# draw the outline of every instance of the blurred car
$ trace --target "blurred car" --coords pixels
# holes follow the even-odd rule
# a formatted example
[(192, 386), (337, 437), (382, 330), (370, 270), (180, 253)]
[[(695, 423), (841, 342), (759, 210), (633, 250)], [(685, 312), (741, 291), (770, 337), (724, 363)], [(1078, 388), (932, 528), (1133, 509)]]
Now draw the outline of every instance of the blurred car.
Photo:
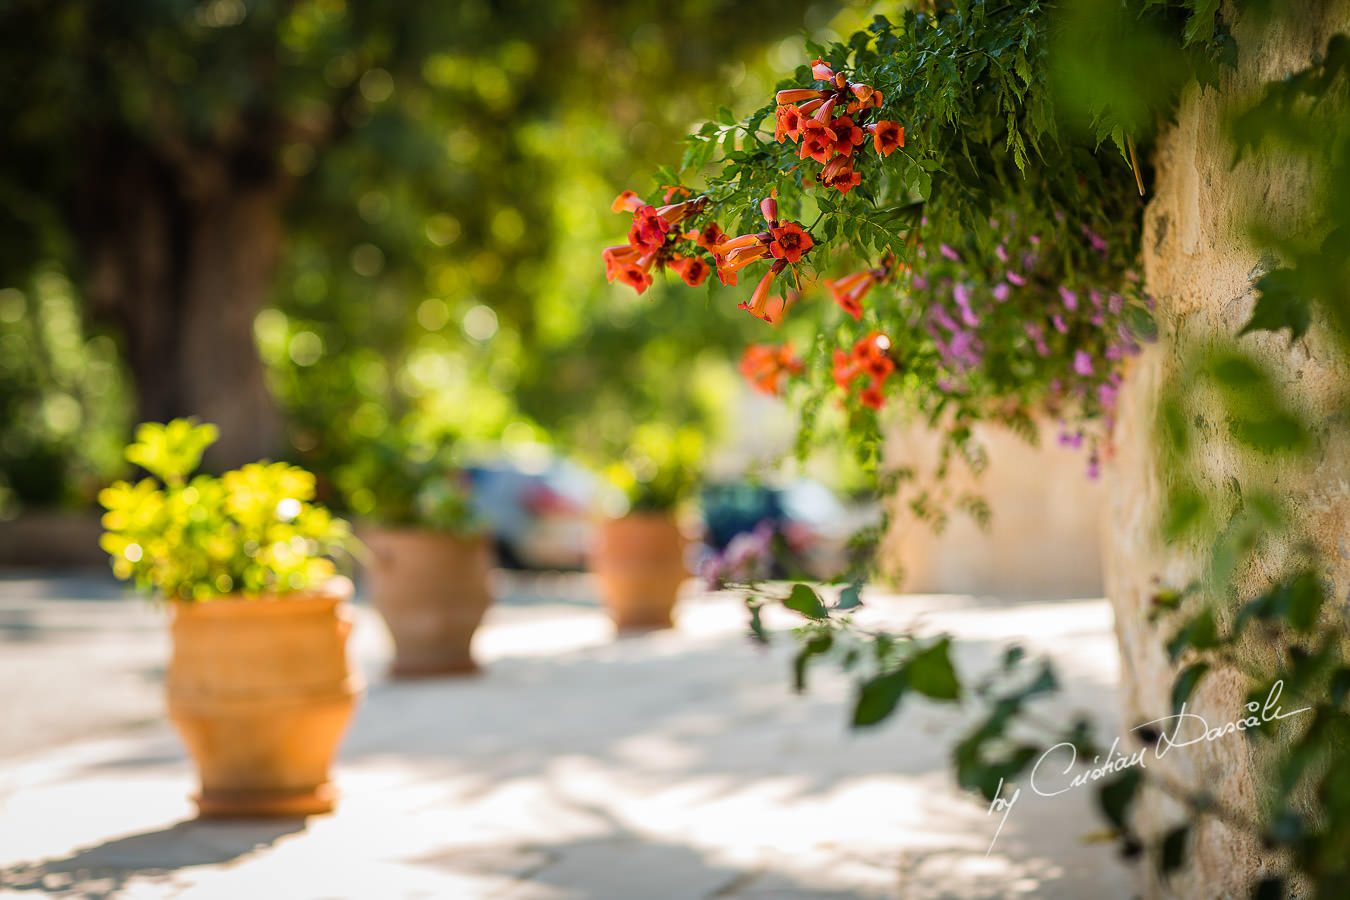
[(847, 568), (849, 560), (848, 542), (855, 532), (879, 521), (879, 507), (875, 504), (845, 504), (825, 485), (812, 479), (801, 479), (779, 487), (744, 481), (717, 483), (705, 486), (701, 493), (707, 550), (713, 553), (722, 553), (737, 535), (753, 532), (762, 523), (768, 523), (773, 530), (779, 552), (771, 573), (775, 577), (785, 577), (801, 572), (814, 578), (827, 579)]
[(598, 476), (564, 458), (550, 456), (526, 461), (502, 459), (464, 467), (471, 480), (474, 510), (494, 537), (500, 565), (510, 568), (552, 569), (583, 570), (594, 536), (593, 511), (601, 507), (610, 489)]

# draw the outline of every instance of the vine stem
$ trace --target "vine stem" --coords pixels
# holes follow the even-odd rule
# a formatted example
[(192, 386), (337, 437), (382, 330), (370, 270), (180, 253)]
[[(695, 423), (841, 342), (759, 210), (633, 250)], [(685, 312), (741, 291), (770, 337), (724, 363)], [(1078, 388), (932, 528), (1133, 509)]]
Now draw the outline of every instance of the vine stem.
[(1145, 190), (1137, 160), (1134, 144), (1128, 133), (1125, 138), (1131, 166), (1136, 182), (1138, 192), (1141, 197), (1145, 195)]

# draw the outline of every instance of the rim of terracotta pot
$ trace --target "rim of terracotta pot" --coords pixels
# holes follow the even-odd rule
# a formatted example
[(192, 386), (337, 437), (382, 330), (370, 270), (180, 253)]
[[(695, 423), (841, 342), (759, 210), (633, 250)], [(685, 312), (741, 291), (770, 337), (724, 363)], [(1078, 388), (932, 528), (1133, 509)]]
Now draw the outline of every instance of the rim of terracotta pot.
[(190, 610), (198, 614), (224, 616), (286, 614), (313, 609), (319, 609), (352, 599), (354, 592), (354, 584), (349, 578), (338, 576), (330, 579), (322, 585), (284, 593), (248, 594), (236, 593), (200, 600), (187, 600), (175, 598), (169, 604), (174, 610)]

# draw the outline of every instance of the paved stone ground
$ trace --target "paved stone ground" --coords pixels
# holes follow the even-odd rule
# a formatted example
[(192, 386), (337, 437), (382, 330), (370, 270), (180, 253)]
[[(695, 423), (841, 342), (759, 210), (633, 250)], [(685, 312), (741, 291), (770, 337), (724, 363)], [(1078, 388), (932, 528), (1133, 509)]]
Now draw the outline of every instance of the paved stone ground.
[[(817, 670), (804, 697), (788, 690), (789, 640), (763, 651), (744, 640), (745, 612), (735, 596), (687, 594), (676, 629), (616, 640), (582, 577), (507, 578), (475, 646), (486, 673), (472, 679), (395, 683), (384, 678), (389, 643), (374, 613), (360, 606), (352, 653), (371, 683), (344, 746), (336, 775), (344, 797), (334, 815), (281, 823), (207, 823), (191, 819), (192, 770), (161, 714), (161, 676), (166, 644), (157, 613), (101, 578), (0, 578), (0, 898), (246, 898), (250, 900), (660, 900), (916, 900), (1002, 898), (1126, 900), (1132, 879), (1108, 847), (1081, 841), (1097, 827), (1088, 793), (1021, 800), (987, 857), (999, 818), (952, 786), (945, 755), (962, 713), (913, 703), (895, 721), (861, 734), (844, 728), (850, 682), (828, 666)], [(1055, 708), (1093, 710), (1103, 736), (1115, 735), (1116, 650), (1104, 601), (1011, 603), (963, 597), (868, 597), (868, 614), (896, 625), (919, 618), (964, 638), (957, 663), (971, 672), (989, 665), (1005, 641), (1020, 636), (1031, 650), (1053, 654), (1070, 689)]]

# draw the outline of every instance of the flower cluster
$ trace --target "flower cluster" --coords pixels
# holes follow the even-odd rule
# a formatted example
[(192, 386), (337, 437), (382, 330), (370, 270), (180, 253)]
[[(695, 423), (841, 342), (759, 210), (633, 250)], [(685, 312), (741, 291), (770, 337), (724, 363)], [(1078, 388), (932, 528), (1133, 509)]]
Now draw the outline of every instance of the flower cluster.
[(772, 521), (765, 519), (749, 532), (743, 532), (733, 537), (721, 554), (710, 555), (700, 567), (700, 572), (710, 590), (720, 590), (732, 584), (750, 584), (767, 578), (771, 573), (774, 559), (773, 548), (775, 529)]
[(718, 267), (718, 275), (723, 284), (736, 286), (739, 271), (754, 262), (772, 258), (773, 262), (754, 290), (749, 300), (742, 302), (739, 307), (768, 322), (773, 322), (770, 306), (770, 293), (774, 280), (785, 268), (796, 265), (815, 246), (814, 238), (797, 222), (779, 222), (777, 199), (770, 197), (761, 201), (760, 209), (768, 225), (764, 231), (723, 240), (713, 248)]
[[(1139, 337), (1130, 330), (1125, 315), (1130, 303), (1125, 294), (1137, 292), (1129, 278), (1117, 291), (1096, 280), (1094, 256), (1104, 261), (1111, 250), (1106, 240), (1088, 229), (1089, 252), (1076, 268), (1073, 283), (1066, 283), (1058, 254), (1045, 248), (1062, 246), (1063, 216), (1051, 216), (1045, 226), (1056, 232), (1047, 239), (1012, 214), (1001, 224), (991, 220), (990, 227), (1000, 239), (989, 259), (973, 263), (961, 249), (940, 243), (932, 259), (924, 247), (915, 252), (924, 262), (923, 275), (908, 277), (905, 292), (916, 327), (908, 342), (925, 343), (936, 351), (934, 383), (945, 396), (967, 396), (974, 401), (998, 391), (997, 372), (1039, 371), (1044, 387), (1037, 404), (1062, 420), (1101, 419), (1109, 432), (1121, 379), (1117, 363), (1140, 352)], [(1061, 443), (1077, 448), (1086, 445), (1089, 453), (1088, 475), (1096, 477), (1101, 451), (1100, 440), (1078, 427), (1062, 426)]]
[[(612, 209), (616, 212), (627, 210), (633, 213), (633, 222), (628, 235), (628, 243), (606, 248), (603, 253), (608, 281), (613, 282), (617, 278), (641, 294), (653, 283), (652, 269), (671, 268), (690, 286), (698, 286), (705, 280), (710, 270), (708, 263), (699, 255), (698, 248), (708, 249), (709, 245), (701, 231), (682, 235), (676, 226), (702, 211), (707, 203), (707, 197), (696, 197), (660, 207), (648, 206), (634, 191), (624, 191), (615, 200)], [(694, 249), (681, 250), (681, 240), (694, 241)], [(667, 201), (677, 192), (688, 192), (681, 188), (671, 188), (667, 194)], [(710, 226), (715, 237), (721, 237), (715, 224)]]
[(859, 394), (860, 402), (875, 410), (881, 409), (885, 401), (883, 389), (886, 378), (897, 368), (890, 354), (892, 343), (887, 335), (878, 331), (873, 331), (857, 341), (850, 352), (846, 353), (840, 349), (834, 350), (832, 375), (837, 385), (844, 391), (849, 391), (854, 380), (864, 375), (869, 380)]
[(867, 84), (849, 81), (844, 72), (835, 73), (829, 65), (818, 59), (811, 65), (814, 79), (827, 84), (822, 88), (800, 88), (781, 90), (777, 94), (775, 139), (780, 142), (790, 140), (799, 144), (798, 157), (803, 160), (810, 158), (824, 166), (816, 178), (819, 184), (847, 193), (861, 182), (861, 176), (854, 168), (854, 151), (871, 137), (875, 151), (885, 157), (905, 143), (905, 129), (894, 121), (882, 120), (867, 122), (863, 121), (883, 104), (883, 94)]
[(780, 396), (783, 392), (785, 380), (790, 376), (802, 374), (804, 364), (794, 353), (790, 344), (779, 345), (754, 344), (747, 347), (742, 357), (739, 367), (741, 374), (756, 391), (772, 396)]

